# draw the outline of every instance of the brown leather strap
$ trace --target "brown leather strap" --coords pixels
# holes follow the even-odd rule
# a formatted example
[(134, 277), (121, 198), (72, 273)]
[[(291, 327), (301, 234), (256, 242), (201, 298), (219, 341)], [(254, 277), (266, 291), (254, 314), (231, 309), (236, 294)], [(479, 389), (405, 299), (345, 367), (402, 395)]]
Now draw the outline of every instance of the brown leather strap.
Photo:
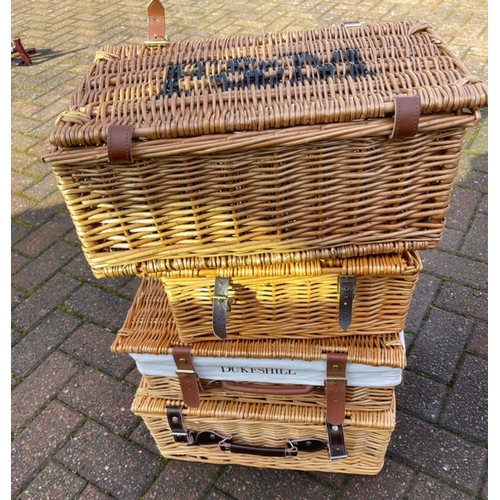
[(355, 276), (340, 276), (339, 278), (339, 307), (338, 324), (345, 332), (350, 325), (352, 320), (352, 311), (355, 286)]
[(166, 42), (165, 33), (165, 19), (164, 8), (159, 0), (151, 0), (147, 8), (148, 23), (147, 28), (147, 37), (146, 44), (164, 43)]
[(108, 129), (107, 142), (108, 156), (108, 160), (110, 164), (121, 163), (129, 163), (133, 162), (131, 151), (132, 131), (134, 126), (130, 125), (110, 125)]
[(347, 458), (348, 456), (347, 450), (345, 446), (343, 427), (342, 425), (332, 425), (327, 422), (326, 424), (328, 439), (328, 447), (329, 455), (331, 460), (336, 459)]
[(395, 106), (394, 125), (392, 133), (390, 137), (392, 138), (403, 137), (409, 137), (413, 136), (417, 133), (420, 114), (420, 99), (418, 95), (413, 96), (399, 96), (395, 97)]
[(340, 425), (344, 422), (345, 416), (346, 380), (345, 376), (346, 372), (347, 359), (347, 355), (342, 353), (329, 353), (327, 356), (327, 364), (325, 385), (326, 389), (326, 421), (332, 425)]
[(213, 319), (212, 324), (213, 328), (213, 332), (219, 339), (224, 340), (227, 335), (226, 330), (227, 316), (227, 312), (230, 311), (230, 305), (228, 297), (229, 282), (229, 278), (221, 277), (216, 277), (214, 288), (214, 296), (212, 297), (213, 307)]
[(178, 377), (183, 397), (184, 403), (189, 407), (198, 407), (200, 403), (200, 387), (199, 382), (193, 363), (191, 352), (191, 348), (187, 347), (172, 347), (172, 354), (177, 368), (176, 373)]
[(167, 407), (167, 419), (175, 442), (182, 443), (189, 445), (194, 444), (194, 437), (193, 433), (185, 428), (183, 418), (182, 411), (182, 407)]
[(311, 393), (315, 390), (315, 386), (311, 385), (292, 385), (280, 384), (276, 385), (268, 384), (264, 386), (260, 385), (252, 385), (229, 381), (219, 381), (220, 385), (225, 389), (231, 391), (249, 393), (258, 394), (291, 395), (298, 395)]

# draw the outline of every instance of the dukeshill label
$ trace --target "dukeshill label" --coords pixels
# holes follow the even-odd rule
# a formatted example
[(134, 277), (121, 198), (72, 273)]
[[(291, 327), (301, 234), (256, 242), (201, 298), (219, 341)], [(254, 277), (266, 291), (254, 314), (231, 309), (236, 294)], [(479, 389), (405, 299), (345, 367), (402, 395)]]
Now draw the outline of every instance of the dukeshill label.
[(291, 369), (263, 367), (251, 368), (253, 367), (243, 367), (225, 366), (221, 366), (221, 373), (239, 373), (258, 374), (281, 375), (296, 375), (296, 372)]

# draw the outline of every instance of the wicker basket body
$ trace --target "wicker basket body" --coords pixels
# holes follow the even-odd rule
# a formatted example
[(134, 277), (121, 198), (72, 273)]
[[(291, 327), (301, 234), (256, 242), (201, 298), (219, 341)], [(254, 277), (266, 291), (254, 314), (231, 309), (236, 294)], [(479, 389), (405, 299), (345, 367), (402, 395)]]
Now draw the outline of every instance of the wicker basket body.
[[(165, 47), (104, 47), (60, 118), (51, 137), (54, 150), (44, 158), (51, 163), (87, 259), (96, 277), (136, 274), (142, 276), (187, 269), (247, 267), (436, 247), (440, 243), (466, 129), (477, 124), (480, 108), (487, 104), (486, 85), (467, 71), (426, 22), (401, 22), (268, 35), (170, 43)], [(420, 113), (411, 136), (397, 137), (394, 117), (399, 96), (418, 96)], [(115, 161), (108, 138), (110, 127), (131, 125), (128, 161)]]
[[(191, 276), (183, 278), (181, 273), (174, 273), (161, 279), (171, 307), (180, 339), (187, 343), (217, 339), (213, 332), (215, 316), (213, 302), (216, 296), (214, 274), (230, 278), (227, 292), (230, 309), (224, 321), (227, 340), (269, 338), (314, 338), (340, 335), (398, 333), (403, 329), (422, 264), (417, 251), (400, 254), (382, 255), (297, 264), (264, 267), (219, 269), (216, 273), (204, 272), (185, 273)], [(342, 280), (344, 276), (354, 277), (354, 288), (352, 297), (346, 298), (352, 310), (349, 324), (343, 324), (341, 320), (343, 299)]]
[[(143, 385), (149, 396), (171, 400), (184, 399), (181, 385), (172, 354), (175, 348), (189, 348), (194, 371), (198, 381), (200, 402), (208, 402), (212, 400), (287, 405), (313, 406), (325, 408), (326, 356), (331, 353), (346, 355), (346, 409), (364, 411), (387, 411), (391, 408), (393, 388), (401, 382), (402, 372), (406, 365), (404, 336), (399, 334), (341, 336), (332, 338), (295, 340), (283, 339), (251, 340), (237, 340), (229, 342), (197, 342), (189, 346), (180, 341), (166, 296), (158, 279), (144, 278), (123, 325), (111, 347), (112, 352), (132, 355), (137, 362), (137, 367), (142, 376)], [(281, 383), (290, 388), (301, 384), (314, 385), (313, 390), (307, 392), (293, 391), (283, 394), (275, 390)], [(251, 367), (267, 367), (258, 378), (251, 372)], [(225, 386), (224, 381), (236, 382), (229, 387)]]
[(284, 457), (269, 457), (243, 453), (227, 453), (217, 445), (201, 446), (189, 446), (175, 441), (166, 414), (168, 407), (181, 407), (185, 427), (191, 431), (210, 431), (232, 437), (232, 441), (242, 446), (255, 447), (274, 447), (285, 448), (288, 439), (315, 439), (327, 441), (324, 408), (313, 403), (306, 405), (286, 405), (213, 400), (204, 402), (197, 408), (182, 407), (182, 401), (151, 397), (143, 383), (138, 390), (132, 406), (132, 412), (142, 417), (157, 445), (160, 453), (166, 458), (178, 460), (240, 465), (256, 467), (376, 475), (383, 466), (386, 452), (395, 424), (395, 405), (393, 393), (390, 409), (383, 411), (347, 411), (343, 427), (347, 457), (331, 460), (326, 449)]

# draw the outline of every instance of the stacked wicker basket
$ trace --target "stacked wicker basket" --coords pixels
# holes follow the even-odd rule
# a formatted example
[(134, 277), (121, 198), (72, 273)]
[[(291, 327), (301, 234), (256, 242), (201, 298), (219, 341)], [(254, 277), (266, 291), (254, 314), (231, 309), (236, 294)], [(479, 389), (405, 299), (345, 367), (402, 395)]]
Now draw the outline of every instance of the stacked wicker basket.
[(422, 264), (418, 252), (440, 244), (466, 129), (475, 126), (488, 99), (485, 84), (471, 75), (425, 22), (354, 24), (310, 31), (171, 43), (165, 42), (163, 6), (155, 0), (148, 5), (148, 41), (141, 47), (104, 47), (57, 123), (51, 138), (54, 150), (47, 156), (76, 228), (85, 256), (96, 277), (141, 276), (140, 288), (111, 350), (132, 355), (143, 378), (131, 410), (143, 418), (163, 455), (168, 458), (289, 469), (375, 474), (380, 471), (395, 422), (395, 391), (406, 363), (403, 329)]

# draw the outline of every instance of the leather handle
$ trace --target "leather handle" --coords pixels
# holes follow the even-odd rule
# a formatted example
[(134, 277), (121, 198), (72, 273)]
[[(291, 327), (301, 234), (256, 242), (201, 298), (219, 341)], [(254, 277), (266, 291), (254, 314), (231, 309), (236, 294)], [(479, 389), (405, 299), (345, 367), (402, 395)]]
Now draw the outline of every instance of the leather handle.
[(223, 388), (232, 391), (249, 393), (260, 394), (285, 395), (294, 395), (309, 394), (315, 390), (315, 386), (311, 385), (284, 385), (286, 384), (276, 385), (256, 386), (243, 384), (229, 381), (219, 381)]
[(227, 451), (233, 453), (255, 455), (269, 457), (279, 457), (296, 456), (300, 450), (300, 452), (315, 452), (323, 450), (327, 445), (323, 440), (315, 438), (308, 439), (303, 439), (299, 440), (287, 439), (287, 446), (282, 448), (278, 447), (264, 447), (248, 445), (235, 444), (229, 439), (219, 442), (219, 445), (222, 451)]
[(269, 457), (277, 457), (296, 456), (298, 451), (296, 447), (290, 448), (276, 448), (258, 447), (247, 445), (240, 445), (232, 443), (227, 442), (223, 442), (219, 444), (222, 451), (228, 451), (232, 453), (245, 454), (255, 455)]

